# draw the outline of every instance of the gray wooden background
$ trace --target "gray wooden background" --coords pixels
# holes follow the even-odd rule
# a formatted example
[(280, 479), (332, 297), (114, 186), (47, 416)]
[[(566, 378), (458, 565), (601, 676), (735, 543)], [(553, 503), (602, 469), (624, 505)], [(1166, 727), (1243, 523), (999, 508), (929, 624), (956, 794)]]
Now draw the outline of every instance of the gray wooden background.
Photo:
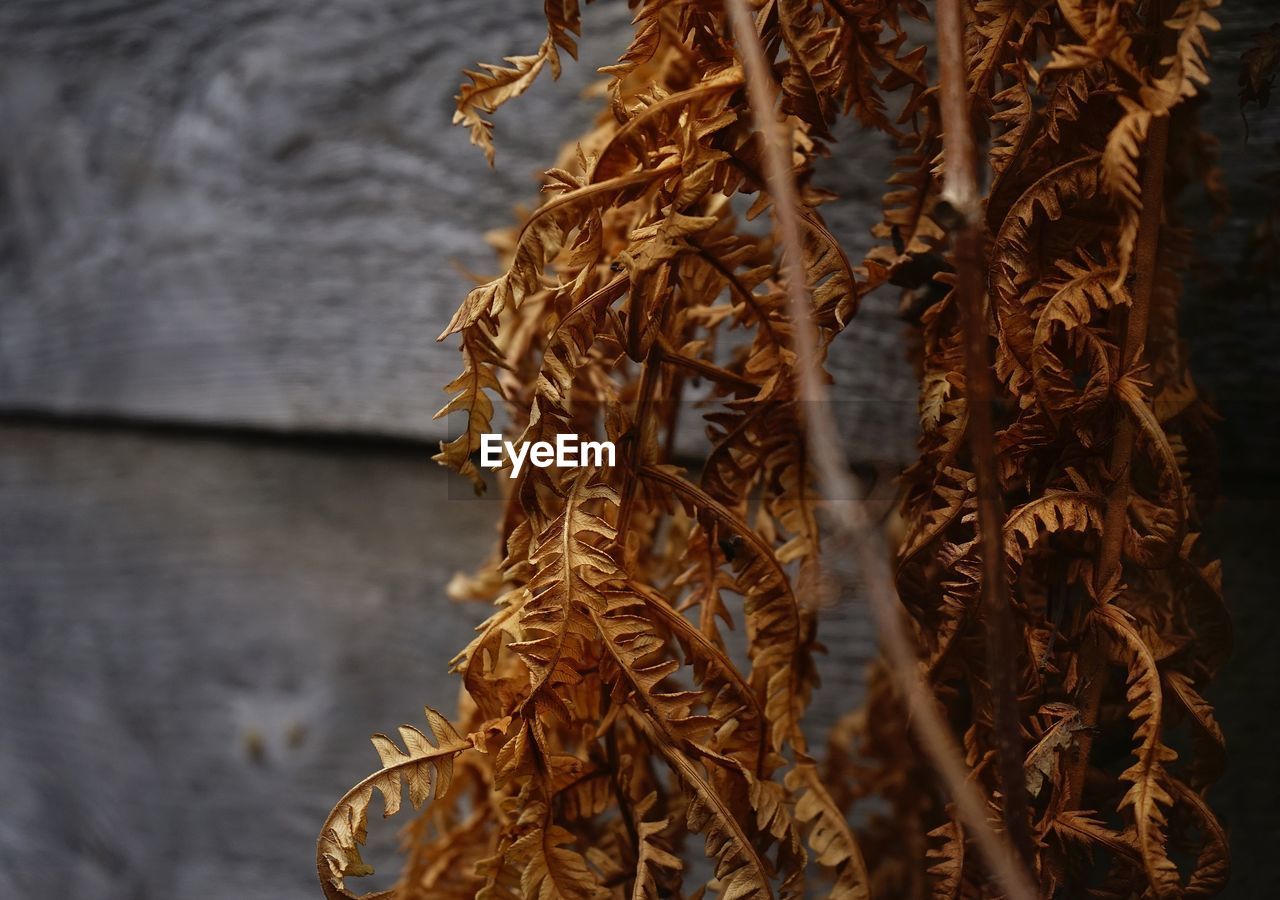
[[(541, 35), (541, 3), (517, 0), (5, 0), (0, 5), (0, 888), (7, 896), (107, 900), (287, 899), (313, 897), (313, 834), (329, 804), (375, 762), (366, 734), (418, 718), (423, 702), (452, 709), (457, 686), (445, 664), (486, 610), (446, 601), (442, 585), (489, 552), (495, 506), (471, 499), (429, 461), (441, 386), (456, 366), (456, 351), (433, 340), (468, 285), (462, 269), (491, 270), (481, 233), (510, 221), (510, 206), (533, 197), (533, 175), (593, 114), (578, 94), (623, 45), (630, 12), (618, 0), (601, 0), (587, 12), (582, 62), (498, 115), (498, 168), (494, 172), (448, 121), (461, 67), (534, 48)], [(1233, 751), (1233, 768), (1216, 796), (1236, 837), (1236, 897), (1258, 897), (1272, 882), (1263, 853), (1276, 835), (1274, 753), (1276, 590), (1278, 318), (1266, 276), (1241, 272), (1254, 223), (1277, 199), (1253, 180), (1279, 164), (1280, 115), (1252, 113), (1253, 141), (1246, 145), (1233, 91), (1238, 54), (1271, 18), (1264, 0), (1228, 4), (1206, 119), (1220, 138), (1236, 211), (1225, 227), (1204, 237), (1204, 261), (1185, 314), (1198, 377), (1221, 407), (1226, 502), (1215, 526), (1239, 631), (1237, 656), (1215, 694)], [(895, 465), (911, 457), (915, 386), (903, 353), (894, 297), (873, 297), (833, 353), (848, 449), (859, 462)], [(852, 254), (866, 247), (890, 147), (850, 131), (819, 179), (845, 196), (827, 215)], [(855, 597), (826, 616), (826, 684), (814, 708), (819, 726), (855, 699), (871, 636)]]

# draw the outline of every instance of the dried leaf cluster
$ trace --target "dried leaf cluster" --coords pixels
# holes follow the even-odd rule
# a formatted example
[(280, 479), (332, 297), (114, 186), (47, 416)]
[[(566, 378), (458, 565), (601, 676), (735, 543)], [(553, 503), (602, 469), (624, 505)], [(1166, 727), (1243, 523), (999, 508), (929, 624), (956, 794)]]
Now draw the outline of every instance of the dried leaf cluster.
[[(769, 0), (755, 5), (754, 28), (781, 91), (818, 357), (849, 322), (865, 292), (895, 284), (916, 324), (922, 389), (920, 458), (905, 474), (895, 581), (928, 686), (989, 809), (989, 823), (955, 817), (883, 665), (871, 673), (868, 702), (835, 726), (820, 760), (802, 725), (816, 680), (823, 538), (795, 346), (780, 247), (748, 222), (771, 207), (742, 61), (721, 3), (635, 0), (634, 40), (605, 74), (606, 112), (543, 179), (544, 201), (499, 240), (506, 271), (467, 295), (443, 336), (460, 340), (464, 363), (443, 413), (465, 415), (467, 426), (436, 458), (484, 488), (472, 458), (502, 405), (510, 433), (527, 442), (569, 433), (617, 442), (615, 469), (528, 469), (504, 485), (500, 554), (452, 591), (495, 608), (453, 664), (465, 687), (456, 725), (428, 709), (429, 730), (373, 739), (384, 766), (340, 800), (323, 827), (317, 860), (326, 897), (351, 897), (374, 791), (395, 814), (405, 782), (418, 816), (404, 831), (405, 869), (389, 898), (420, 898), (899, 897), (1003, 896), (971, 844), (974, 824), (1001, 833), (1043, 896), (1209, 896), (1223, 885), (1228, 867), (1227, 841), (1204, 796), (1224, 762), (1222, 733), (1202, 692), (1230, 646), (1216, 563), (1205, 556), (1198, 533), (1212, 493), (1207, 411), (1189, 377), (1175, 309), (1190, 245), (1170, 206), (1174, 189), (1214, 185), (1211, 141), (1198, 131), (1189, 101), (1206, 81), (1204, 36), (1218, 0), (980, 0), (961, 9), (964, 121), (985, 148), (991, 186), (964, 230), (976, 239), (960, 254), (957, 210), (944, 196), (943, 101), (926, 42), (930, 12), (919, 0)], [(811, 172), (844, 115), (901, 146), (870, 256), (853, 266), (824, 224)], [(467, 74), (454, 117), (492, 159), (492, 113), (576, 50), (577, 0), (547, 1), (548, 34), (536, 53)], [(677, 422), (698, 389), (710, 447), (695, 466), (673, 464)], [(993, 363), (983, 391), (965, 351), (965, 315)], [(993, 655), (989, 635), (1006, 628), (1013, 646)]]

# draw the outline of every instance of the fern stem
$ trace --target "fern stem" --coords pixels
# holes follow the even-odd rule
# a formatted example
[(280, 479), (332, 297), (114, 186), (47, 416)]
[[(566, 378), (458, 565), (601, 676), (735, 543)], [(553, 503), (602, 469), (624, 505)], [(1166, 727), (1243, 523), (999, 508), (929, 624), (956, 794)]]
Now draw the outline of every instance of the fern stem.
[[(610, 726), (605, 735), (606, 753), (609, 770), (610, 787), (619, 808), (619, 812), (628, 836), (631, 846), (635, 847), (637, 856), (640, 851), (641, 841), (635, 822), (635, 814), (626, 792), (620, 782), (620, 755), (617, 742), (616, 728)], [(609, 712), (610, 698), (609, 693), (603, 693), (602, 698), (601, 720), (606, 721)]]
[(719, 366), (701, 359), (685, 356), (672, 349), (664, 341), (660, 342), (661, 360), (719, 384), (750, 393), (758, 393), (760, 385)]
[(1003, 795), (1003, 818), (1010, 841), (1024, 864), (1035, 858), (1025, 780), (1018, 700), (1018, 631), (1013, 612), (1005, 562), (1003, 527), (1005, 514), (994, 434), (994, 389), (990, 343), (985, 316), (985, 270), (981, 209), (963, 43), (964, 24), (955, 0), (940, 0), (937, 8), (945, 175), (943, 198), (961, 218), (953, 239), (956, 280), (953, 293), (959, 306), (964, 348), (965, 384), (968, 415), (966, 434), (976, 481), (979, 548), (981, 556), (981, 605), (983, 614), (987, 672), (992, 701), (993, 737), (998, 753), (998, 779)]
[[(659, 342), (655, 340), (643, 358), (641, 379), (631, 440), (625, 451), (627, 457), (623, 472), (624, 481), (619, 508), (617, 531), (623, 549), (624, 563), (629, 571), (634, 561), (627, 548), (626, 539), (634, 506), (638, 479), (636, 475), (639, 466), (644, 463), (645, 448), (652, 419), (649, 413), (654, 402), (654, 395), (661, 372), (661, 362), (663, 355)], [(665, 315), (669, 303), (663, 303), (660, 311), (658, 327), (660, 333), (665, 324)]]
[[(1122, 310), (1118, 328), (1123, 336), (1121, 373), (1130, 372), (1141, 363), (1144, 355), (1151, 301), (1156, 277), (1160, 227), (1164, 204), (1164, 172), (1168, 146), (1169, 116), (1156, 116), (1150, 124), (1142, 188), (1142, 204), (1134, 256), (1135, 279), (1132, 301), (1126, 316)], [(1113, 479), (1107, 494), (1095, 585), (1099, 601), (1105, 603), (1108, 586), (1118, 582), (1122, 574), (1123, 552), (1131, 493), (1130, 468), (1136, 433), (1133, 418), (1126, 414), (1118, 422), (1108, 468)], [(1079, 706), (1085, 729), (1079, 733), (1076, 748), (1067, 771), (1066, 810), (1079, 809), (1105, 679), (1106, 659), (1105, 650), (1096, 636), (1088, 636), (1081, 649), (1083, 693)]]
[(780, 341), (774, 330), (768, 314), (761, 308), (754, 294), (744, 287), (736, 274), (721, 263), (717, 257), (698, 244), (696, 240), (691, 238), (688, 242), (696, 248), (699, 256), (710, 266), (725, 279), (729, 286), (731, 292), (744, 302), (752, 311), (761, 325), (763, 330), (773, 344), (779, 345)]
[[(1134, 285), (1130, 308), (1117, 310), (1116, 330), (1120, 337), (1121, 351), (1120, 376), (1135, 369), (1143, 360), (1158, 259), (1160, 226), (1164, 210), (1164, 176), (1168, 147), (1170, 116), (1156, 114), (1149, 125), (1141, 194), (1138, 231), (1134, 251)], [(1125, 413), (1118, 422), (1108, 470), (1113, 480), (1107, 495), (1095, 583), (1096, 600), (1108, 602), (1107, 587), (1118, 584), (1123, 572), (1123, 551), (1131, 492), (1130, 468), (1136, 433), (1133, 417)], [(1082, 695), (1078, 705), (1084, 725), (1067, 765), (1064, 795), (1064, 810), (1080, 809), (1106, 675), (1107, 657), (1100, 638), (1086, 622), (1086, 632), (1080, 652)], [(1154, 58), (1159, 61), (1168, 45), (1170, 33), (1162, 28), (1164, 2), (1153, 0), (1148, 13), (1154, 27), (1161, 32), (1154, 48)]]
[(799, 632), (799, 605), (795, 598), (790, 579), (774, 553), (772, 548), (761, 536), (729, 508), (691, 482), (664, 469), (642, 462), (637, 470), (640, 477), (663, 483), (694, 506), (712, 513), (716, 519), (726, 525), (757, 553), (775, 573), (791, 598), (795, 611), (793, 618), (796, 622), (793, 629)]
[(989, 868), (1013, 900), (1036, 898), (1035, 889), (1006, 842), (989, 824), (981, 795), (967, 780), (964, 761), (939, 711), (937, 700), (918, 674), (918, 656), (901, 620), (901, 608), (883, 547), (857, 498), (861, 495), (845, 461), (828, 404), (817, 353), (818, 337), (808, 294), (798, 216), (799, 199), (790, 162), (790, 144), (775, 114), (777, 88), (745, 0), (730, 0), (726, 4), (740, 57), (747, 74), (748, 98), (758, 132), (764, 137), (767, 188), (772, 195), (775, 219), (783, 251), (783, 267), (793, 322), (796, 375), (814, 467), (839, 534), (850, 541), (858, 558), (859, 568), (898, 688), (908, 703), (913, 727), (935, 769), (939, 772)]

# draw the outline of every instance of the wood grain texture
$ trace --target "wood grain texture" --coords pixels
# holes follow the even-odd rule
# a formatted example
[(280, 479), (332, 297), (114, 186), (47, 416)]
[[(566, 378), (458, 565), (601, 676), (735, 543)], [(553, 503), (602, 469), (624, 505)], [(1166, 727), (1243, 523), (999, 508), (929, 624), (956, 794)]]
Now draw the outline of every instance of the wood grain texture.
[[(544, 28), (540, 3), (382, 0), (351, 2), (232, 0), (220, 3), (37, 0), (5, 4), (0, 12), (6, 206), (0, 395), (10, 405), (180, 420), (427, 435), (457, 352), (434, 341), (468, 281), (457, 266), (484, 271), (494, 266), (482, 232), (511, 221), (510, 207), (535, 195), (534, 174), (563, 139), (585, 125), (591, 109), (571, 102), (598, 58), (569, 68), (562, 84), (539, 84), (527, 104), (502, 114), (500, 168), (491, 173), (462, 130), (447, 127), (461, 67), (535, 47)], [(591, 23), (615, 32), (626, 11), (614, 8)]]
[[(457, 355), (433, 340), (468, 284), (452, 261), (486, 272), (493, 262), (478, 240), (533, 195), (533, 175), (591, 114), (575, 93), (620, 48), (628, 12), (620, 2), (595, 3), (586, 18), (585, 61), (499, 114), (497, 171), (447, 123), (460, 68), (537, 45), (541, 4), (513, 0), (8, 0), (0, 4), (0, 413), (18, 409), (284, 431), (440, 437), (431, 420)], [(330, 802), (374, 764), (363, 735), (417, 719), (424, 701), (452, 710), (457, 686), (444, 667), (486, 610), (446, 603), (441, 586), (488, 553), (494, 511), (413, 450), (78, 427), (0, 427), (0, 877), (14, 895), (119, 900), (290, 900), (315, 896), (310, 865), (314, 832)], [(1214, 46), (1214, 91), (1202, 117), (1219, 137), (1234, 212), (1210, 238), (1183, 312), (1196, 377), (1223, 410), (1223, 467), (1236, 475), (1212, 533), (1224, 552), (1228, 601), (1241, 627), (1238, 650), (1213, 698), (1232, 747), (1233, 767), (1214, 795), (1235, 835), (1238, 875), (1227, 897), (1262, 897), (1271, 885), (1265, 842), (1273, 836), (1275, 682), (1265, 641), (1277, 632), (1274, 548), (1280, 326), (1270, 285), (1231, 274), (1258, 217), (1276, 203), (1253, 179), (1279, 165), (1280, 109), (1250, 113), (1253, 139), (1246, 145), (1233, 90), (1238, 55), (1278, 13), (1255, 0), (1227, 4)], [(842, 424), (853, 459), (899, 462), (912, 456), (916, 386), (905, 362), (893, 296), (873, 296), (832, 352)], [(889, 149), (848, 129), (818, 181), (846, 195), (824, 213), (853, 255), (865, 247)], [(872, 638), (858, 603), (824, 613), (824, 686), (814, 702), (814, 733), (857, 699)]]
[[(486, 607), (446, 601), (442, 588), (455, 571), (470, 569), (489, 552), (498, 508), (412, 450), (365, 443), (317, 442), (54, 425), (0, 426), (0, 740), (0, 880), (16, 897), (51, 896), (90, 900), (302, 900), (316, 896), (310, 864), (316, 828), (333, 800), (377, 763), (365, 735), (419, 719), (422, 703), (454, 711), (459, 680), (447, 674), (447, 661), (471, 636)], [(1268, 643), (1280, 629), (1280, 583), (1269, 526), (1280, 499), (1274, 486), (1233, 487), (1210, 530), (1224, 557), (1227, 596), (1237, 623), (1237, 652), (1211, 696), (1231, 746), (1232, 768), (1210, 796), (1234, 835), (1237, 874), (1227, 898), (1263, 897), (1273, 880), (1265, 851), (1275, 837), (1273, 752), (1278, 691)], [(821, 680), (807, 725), (815, 742), (840, 713), (860, 703), (863, 671), (875, 645), (861, 600), (847, 597), (821, 615)], [(372, 861), (393, 864), (393, 828), (374, 823)]]
[[(488, 553), (494, 503), (451, 496), (444, 474), (421, 455), (325, 445), (313, 448), (192, 436), (24, 427), (0, 429), (0, 566), (5, 573), (0, 619), (0, 767), (0, 879), (12, 895), (117, 900), (220, 897), (273, 900), (314, 896), (314, 835), (332, 801), (378, 764), (366, 735), (421, 721), (423, 703), (455, 709), (458, 684), (446, 665), (488, 610), (446, 601), (442, 589), (455, 570), (470, 567)], [(390, 861), (395, 825), (374, 827), (385, 839), (371, 858)]]
[[(316, 833), (331, 803), (378, 764), (367, 735), (420, 721), (424, 702), (453, 715), (460, 681), (446, 670), (489, 607), (449, 602), (442, 589), (455, 571), (472, 569), (491, 550), (499, 508), (415, 451), (329, 442), (309, 446), (285, 440), (224, 440), (212, 435), (30, 425), (0, 427), (0, 753), (0, 878), (7, 895), (75, 900), (303, 900), (317, 895), (312, 864)], [(829, 613), (823, 630), (832, 653), (821, 663), (825, 683), (814, 704), (813, 737), (856, 700), (873, 641), (859, 606), (845, 606)], [(404, 816), (386, 826), (374, 821), (371, 860), (395, 874), (394, 835)]]
[[(534, 175), (593, 113), (577, 96), (595, 70), (623, 47), (627, 16), (620, 3), (593, 5), (586, 18), (582, 63), (568, 65), (561, 83), (543, 82), (498, 115), (499, 158), (493, 172), (448, 119), (461, 68), (533, 47), (541, 36), (541, 6), (516, 0), (285, 0), (230, 0), (208, 5), (179, 0), (8, 0), (0, 12), (0, 282), (0, 407), (263, 427), (440, 438), (441, 426), (430, 419), (457, 364), (456, 349), (433, 341), (469, 283), (458, 266), (485, 273), (494, 265), (481, 236), (534, 196)], [(1228, 467), (1262, 470), (1280, 449), (1275, 439), (1246, 433), (1260, 403), (1274, 415), (1280, 366), (1269, 347), (1276, 334), (1271, 286), (1230, 276), (1261, 213), (1276, 203), (1255, 181), (1278, 165), (1272, 146), (1280, 132), (1280, 111), (1251, 112), (1253, 140), (1247, 145), (1234, 91), (1239, 55), (1275, 15), (1262, 0), (1232, 4), (1212, 42), (1214, 86), (1202, 118), (1222, 143), (1222, 159), (1234, 210), (1224, 227), (1210, 230), (1202, 210), (1193, 211), (1208, 250), (1184, 311), (1196, 375), (1224, 412)], [(831, 353), (844, 431), (852, 457), (904, 462), (913, 456), (915, 392), (890, 291), (873, 296)], [(845, 197), (824, 212), (854, 258), (866, 247), (891, 149), (846, 126), (818, 181)]]
[[(214, 5), (178, 0), (10, 0), (0, 10), (0, 393), (0, 406), (154, 419), (440, 438), (443, 429), (431, 419), (459, 362), (455, 345), (434, 342), (470, 283), (459, 267), (487, 273), (495, 266), (482, 234), (510, 222), (512, 206), (536, 200), (535, 176), (594, 115), (596, 103), (578, 100), (583, 87), (626, 46), (629, 15), (624, 3), (593, 4), (585, 18), (582, 63), (568, 65), (559, 84), (546, 79), (497, 115), (498, 166), (494, 172), (449, 119), (462, 68), (535, 48), (544, 29), (541, 4), (510, 0), (222, 0)], [(875, 302), (832, 357), (850, 401), (846, 430), (874, 457), (905, 460), (911, 449), (915, 390), (889, 297)], [(822, 179), (851, 198), (831, 214), (856, 253), (873, 221), (890, 148), (850, 136)]]

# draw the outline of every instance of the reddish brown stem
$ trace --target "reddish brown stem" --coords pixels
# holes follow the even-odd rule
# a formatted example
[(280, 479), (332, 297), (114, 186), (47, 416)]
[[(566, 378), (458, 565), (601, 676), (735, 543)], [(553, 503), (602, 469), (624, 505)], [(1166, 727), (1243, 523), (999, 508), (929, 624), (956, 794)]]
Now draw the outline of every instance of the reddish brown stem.
[[(635, 493), (638, 488), (636, 471), (644, 461), (644, 451), (650, 419), (649, 411), (654, 401), (654, 394), (660, 373), (661, 349), (655, 341), (644, 361), (636, 409), (635, 422), (629, 443), (624, 450), (626, 461), (624, 468), (624, 481), (620, 499), (617, 532), (621, 539), (625, 541), (634, 504)], [(624, 543), (624, 554), (629, 554)], [(632, 560), (627, 559), (628, 566)]]
[(1024, 755), (1018, 698), (1018, 629), (1011, 603), (1003, 541), (1004, 506), (994, 439), (993, 390), (989, 341), (983, 313), (983, 283), (982, 237), (976, 225), (967, 225), (955, 236), (956, 294), (963, 326), (968, 417), (967, 436), (977, 484), (979, 548), (981, 556), (981, 603), (985, 637), (987, 673), (991, 691), (994, 740), (998, 756), (997, 770), (1003, 795), (1003, 818), (1011, 841), (1024, 862), (1034, 858), (1023, 759)]
[(994, 389), (990, 343), (985, 318), (985, 270), (975, 147), (972, 131), (963, 44), (964, 24), (955, 0), (940, 0), (937, 8), (945, 169), (944, 197), (960, 220), (954, 236), (955, 287), (953, 296), (959, 307), (963, 335), (968, 422), (967, 437), (976, 481), (979, 547), (981, 558), (981, 600), (988, 678), (991, 692), (994, 741), (998, 754), (997, 770), (1003, 798), (1003, 818), (1011, 843), (1025, 865), (1034, 857), (1023, 761), (1024, 755), (1018, 701), (1018, 630), (1011, 603), (1003, 541), (1004, 506), (994, 435)]
[(747, 74), (748, 96), (756, 128), (763, 136), (767, 187), (772, 197), (775, 221), (783, 251), (783, 267), (793, 327), (797, 382), (813, 466), (838, 535), (851, 543), (895, 683), (908, 705), (914, 732), (953, 799), (958, 813), (991, 871), (1011, 899), (1030, 900), (1037, 892), (1007, 843), (988, 823), (984, 801), (971, 783), (953, 737), (938, 708), (937, 700), (919, 674), (917, 652), (901, 620), (902, 613), (880, 535), (869, 521), (860, 501), (861, 492), (850, 474), (831, 415), (820, 365), (818, 337), (807, 285), (799, 225), (799, 200), (791, 165), (791, 141), (776, 114), (777, 88), (745, 0), (730, 0), (726, 5), (740, 57)]
[(661, 343), (662, 361), (672, 364), (714, 382), (736, 390), (740, 390), (750, 393), (756, 393), (761, 389), (759, 385), (728, 370), (704, 360), (683, 355)]
[[(1122, 314), (1118, 327), (1122, 337), (1122, 372), (1129, 372), (1141, 364), (1144, 354), (1151, 300), (1156, 278), (1160, 228), (1164, 205), (1164, 173), (1169, 131), (1169, 116), (1157, 116), (1150, 124), (1142, 188), (1142, 205), (1134, 255), (1135, 276), (1132, 301), (1127, 316)], [(1095, 586), (1100, 600), (1107, 600), (1104, 591), (1121, 577), (1131, 489), (1130, 468), (1136, 435), (1132, 418), (1126, 414), (1118, 422), (1108, 467), (1113, 480), (1107, 494)], [(1081, 696), (1078, 703), (1085, 729), (1080, 732), (1067, 770), (1066, 809), (1079, 808), (1106, 672), (1105, 648), (1091, 635), (1087, 635), (1081, 649)]]

